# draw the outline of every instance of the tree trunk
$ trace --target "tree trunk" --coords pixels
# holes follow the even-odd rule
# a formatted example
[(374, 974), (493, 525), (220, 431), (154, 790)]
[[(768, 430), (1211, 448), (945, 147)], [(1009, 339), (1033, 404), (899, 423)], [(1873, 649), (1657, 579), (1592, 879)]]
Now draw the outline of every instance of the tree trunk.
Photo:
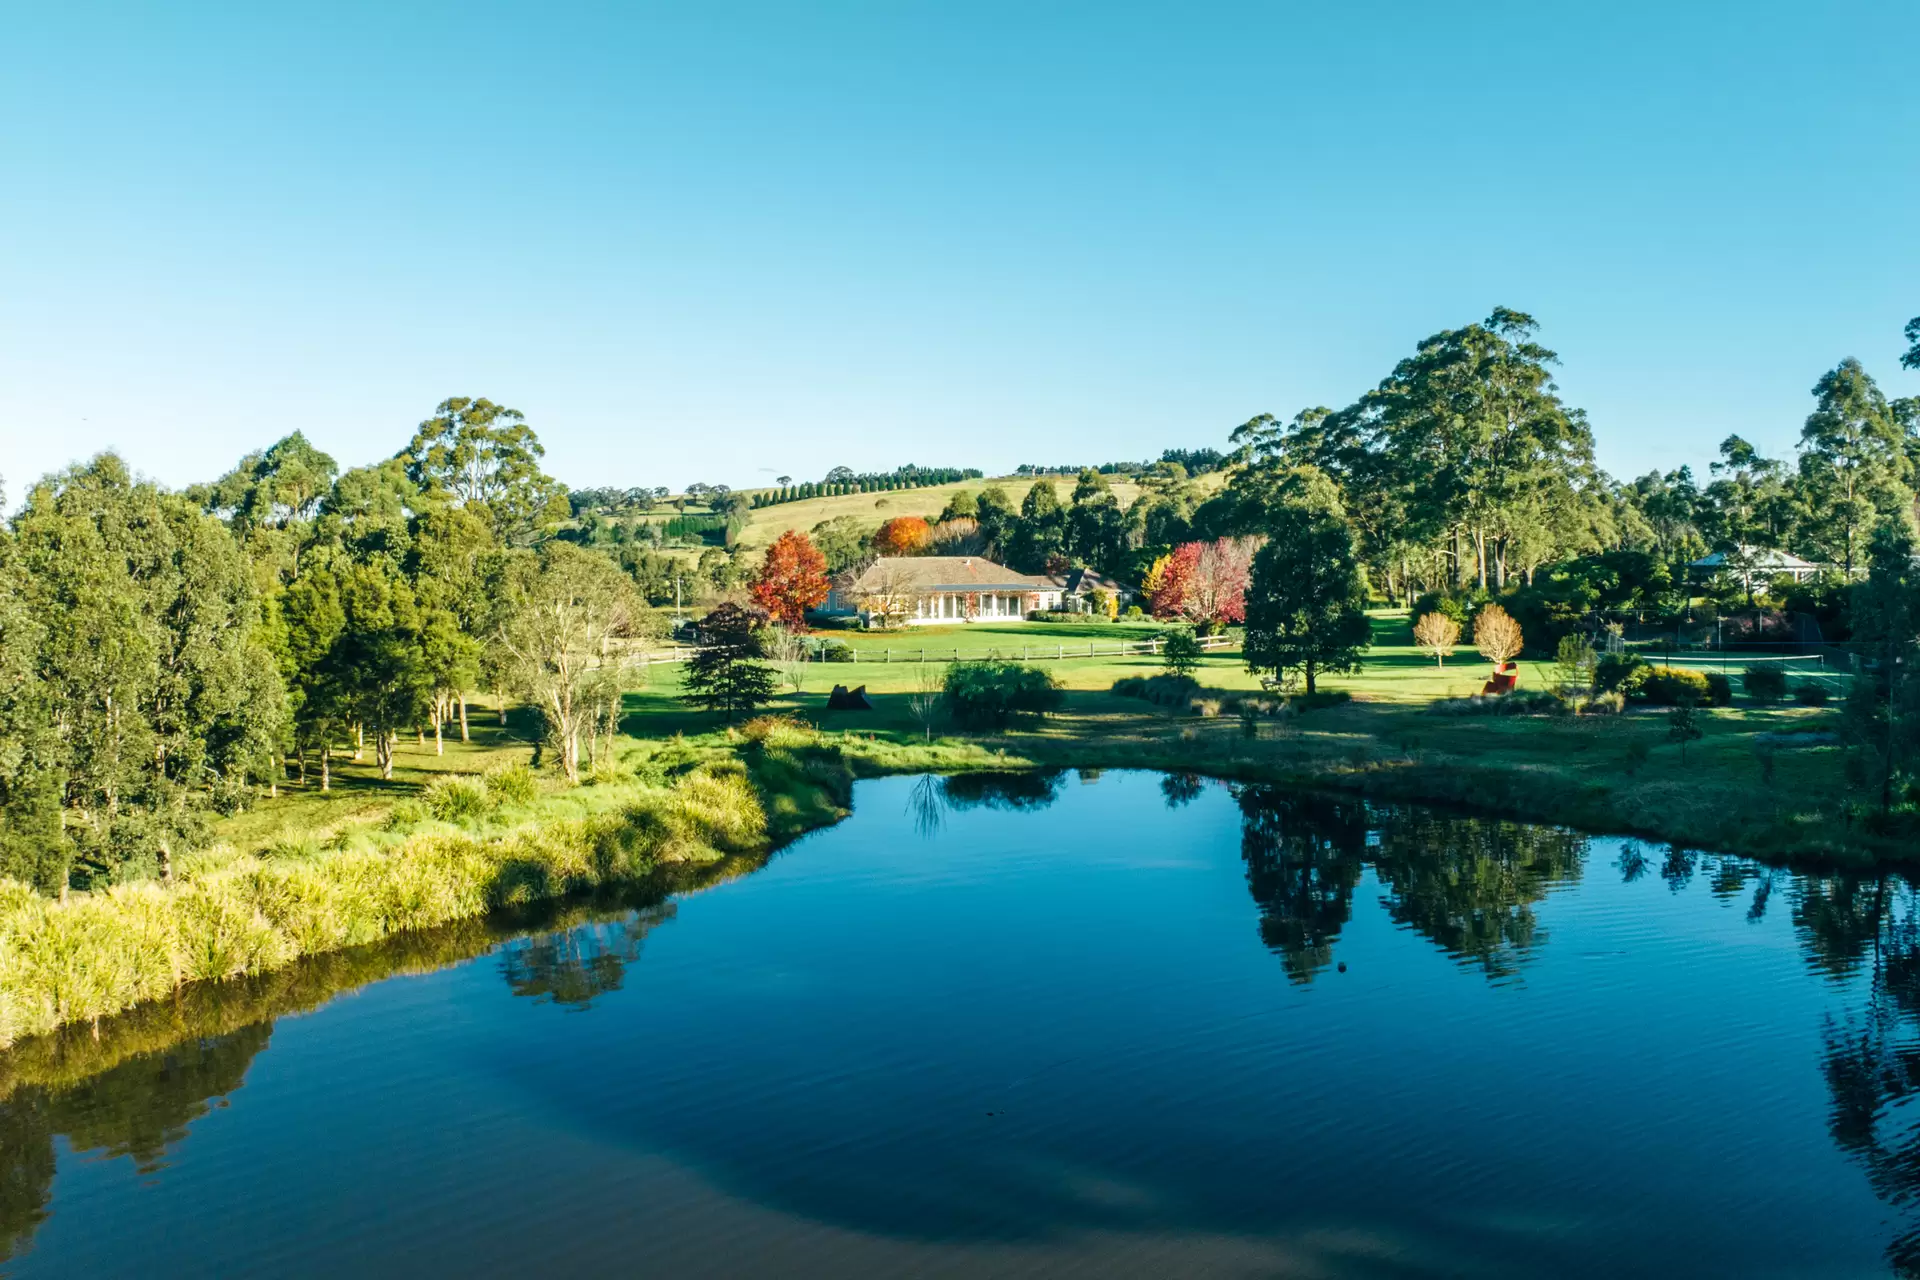
[(563, 771), (570, 785), (577, 785), (579, 781), (579, 746), (576, 732), (568, 731), (561, 734), (560, 743)]
[(330, 742), (322, 745), (320, 756), (320, 763), (321, 791), (325, 793), (330, 791), (330, 757), (331, 751)]
[(435, 740), (435, 756), (444, 756), (444, 745), (441, 720), (437, 715), (434, 720)]
[(304, 786), (307, 780), (304, 744), (297, 751), (295, 756), (297, 781)]
[(364, 725), (357, 723), (354, 728), (355, 740), (355, 746), (352, 759), (357, 763), (362, 760), (364, 753)]
[(460, 740), (464, 743), (470, 742), (468, 714), (466, 702), (466, 694), (463, 689), (457, 695), (457, 701), (460, 730)]
[(376, 734), (376, 754), (381, 780), (391, 780), (392, 776), (395, 750), (397, 743), (397, 733), (389, 729), (384, 729)]
[(1316, 674), (1314, 664), (1309, 661), (1304, 668), (1306, 691), (1310, 696), (1316, 692)]
[(496, 689), (498, 724), (504, 728), (507, 722), (505, 699), (504, 691)]

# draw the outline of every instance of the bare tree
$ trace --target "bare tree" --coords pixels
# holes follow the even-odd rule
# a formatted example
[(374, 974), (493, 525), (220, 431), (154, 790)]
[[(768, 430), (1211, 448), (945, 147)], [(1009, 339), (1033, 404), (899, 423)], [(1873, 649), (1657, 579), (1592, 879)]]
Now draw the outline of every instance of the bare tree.
[(1520, 624), (1503, 608), (1495, 603), (1484, 606), (1474, 620), (1474, 642), (1479, 652), (1497, 666), (1503, 665), (1519, 654), (1524, 646)]
[(872, 571), (873, 583), (859, 601), (860, 608), (884, 628), (902, 625), (913, 615), (917, 597), (910, 585), (907, 575), (894, 565), (883, 561)]
[(1444, 658), (1451, 655), (1460, 638), (1461, 630), (1459, 623), (1444, 613), (1436, 610), (1420, 617), (1413, 626), (1413, 635), (1418, 648), (1436, 657), (1437, 665), (1444, 666)]
[(766, 644), (767, 656), (785, 684), (797, 695), (802, 693), (807, 671), (809, 652), (803, 637), (787, 628), (770, 628)]
[(917, 666), (915, 685), (907, 700), (910, 713), (922, 724), (927, 742), (931, 742), (931, 731), (940, 711), (944, 689), (944, 668), (924, 661)]

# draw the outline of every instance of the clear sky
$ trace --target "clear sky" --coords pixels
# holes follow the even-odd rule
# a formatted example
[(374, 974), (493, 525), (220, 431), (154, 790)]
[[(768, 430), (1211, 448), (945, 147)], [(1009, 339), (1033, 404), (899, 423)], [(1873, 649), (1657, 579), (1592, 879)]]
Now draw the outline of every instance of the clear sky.
[(1706, 460), (1729, 431), (1788, 453), (1822, 371), (1854, 354), (1895, 394), (1920, 394), (1920, 375), (1898, 369), (1901, 326), (1920, 309), (1920, 7), (1899, 3), (1346, 4), (880, 3), (109, 5), (4, 1), (0, 19), (0, 464), (12, 504), (32, 477), (108, 446), (171, 485), (212, 476), (296, 427), (348, 465), (392, 454), (442, 397), (483, 394), (523, 410), (548, 446), (548, 469), (572, 486), (754, 482), (908, 463), (984, 466), (1156, 456), (1163, 447), (1213, 445), (1253, 413), (1350, 402), (1424, 336), (1508, 306), (1535, 313), (1615, 475)]

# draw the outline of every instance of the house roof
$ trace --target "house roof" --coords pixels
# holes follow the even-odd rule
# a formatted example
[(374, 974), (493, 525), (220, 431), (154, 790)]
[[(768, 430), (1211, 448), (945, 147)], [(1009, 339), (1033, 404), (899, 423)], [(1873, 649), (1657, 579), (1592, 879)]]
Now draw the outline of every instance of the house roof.
[[(1751, 567), (1758, 571), (1775, 569), (1794, 570), (1805, 570), (1818, 569), (1817, 565), (1786, 552), (1771, 548), (1744, 548), (1745, 553), (1751, 556)], [(1689, 563), (1691, 568), (1714, 569), (1728, 567), (1729, 552), (1715, 552)]]
[(1093, 569), (1076, 566), (1059, 574), (1049, 575), (1045, 580), (1051, 585), (1057, 587), (1069, 595), (1078, 594), (1084, 591), (1101, 590), (1116, 592), (1124, 590), (1117, 582)]
[(1004, 589), (1017, 590), (1054, 589), (1055, 584), (1044, 578), (1021, 574), (981, 557), (894, 557), (878, 559), (851, 584), (850, 590), (857, 593), (910, 590), (927, 591), (949, 590), (962, 591)]

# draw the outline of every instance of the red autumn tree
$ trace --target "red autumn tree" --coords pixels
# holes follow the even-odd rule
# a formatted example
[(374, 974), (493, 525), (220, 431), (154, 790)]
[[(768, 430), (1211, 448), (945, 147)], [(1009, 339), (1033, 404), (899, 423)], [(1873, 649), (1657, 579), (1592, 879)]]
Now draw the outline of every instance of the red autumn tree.
[(781, 534), (768, 549), (762, 567), (751, 584), (751, 592), (757, 602), (777, 621), (791, 629), (804, 627), (805, 612), (825, 601), (829, 590), (825, 556), (804, 533), (790, 530)]
[(1192, 542), (1178, 545), (1159, 570), (1151, 598), (1152, 613), (1163, 618), (1182, 617), (1206, 631), (1245, 620), (1245, 595), (1250, 579), (1252, 558), (1260, 543), (1256, 538), (1225, 538), (1210, 542)]
[(915, 516), (903, 516), (888, 519), (873, 536), (872, 545), (875, 551), (882, 556), (911, 556), (924, 553), (931, 539), (930, 527), (925, 519)]

